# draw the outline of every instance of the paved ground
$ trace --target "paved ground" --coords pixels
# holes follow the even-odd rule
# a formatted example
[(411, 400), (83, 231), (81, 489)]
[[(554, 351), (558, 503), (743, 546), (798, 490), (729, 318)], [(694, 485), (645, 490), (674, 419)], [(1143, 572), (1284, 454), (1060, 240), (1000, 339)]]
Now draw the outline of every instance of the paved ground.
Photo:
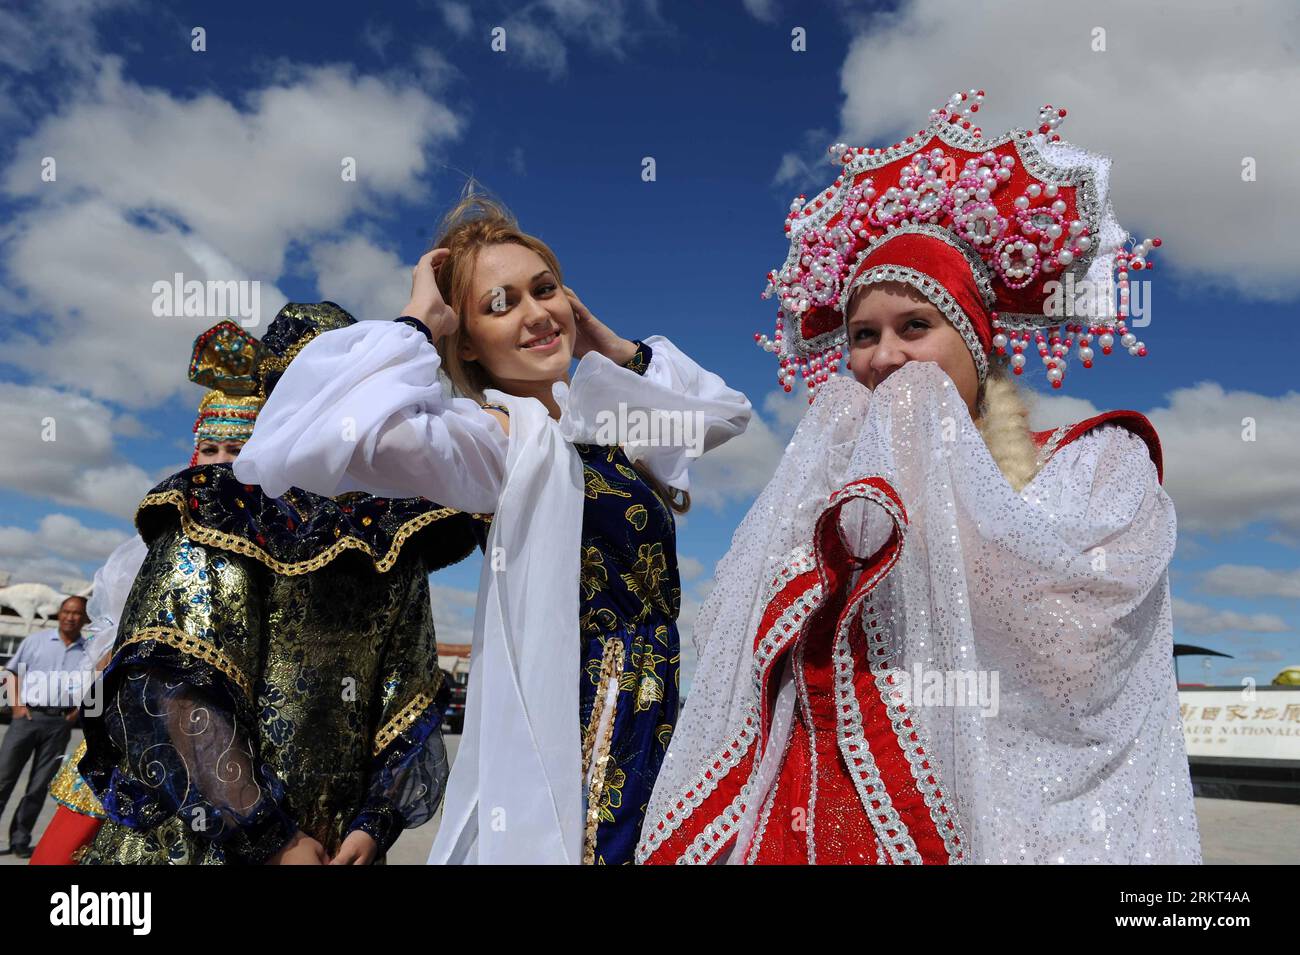
[[(1300, 864), (1300, 805), (1197, 798), (1195, 804), (1201, 831), (1204, 860), (1208, 864), (1256, 864), (1265, 863)], [(423, 864), (427, 857), (438, 822), (437, 818), (419, 829), (409, 831), (400, 838), (389, 855), (389, 864)], [(0, 844), (7, 845), (8, 827), (17, 799), (25, 789), (26, 779), (24, 774), (0, 817)], [(48, 800), (38, 827), (41, 831), (54, 812), (55, 804)], [(449, 737), (448, 742), (449, 753), (454, 759), (459, 737)], [(10, 855), (0, 857), (0, 864), (26, 864)], [(69, 753), (80, 743), (81, 733), (75, 732)], [(0, 725), (0, 741), (9, 727)]]

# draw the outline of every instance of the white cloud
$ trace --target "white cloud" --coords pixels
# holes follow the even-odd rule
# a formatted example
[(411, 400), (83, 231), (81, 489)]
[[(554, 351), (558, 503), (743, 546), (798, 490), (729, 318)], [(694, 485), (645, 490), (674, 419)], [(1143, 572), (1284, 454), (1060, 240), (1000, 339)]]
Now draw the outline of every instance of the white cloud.
[(65, 594), (79, 593), (89, 589), (90, 580), (87, 576), (85, 570), (72, 562), (64, 559), (46, 556), (31, 558), (24, 557), (12, 558), (0, 558), (0, 571), (8, 575), (9, 584), (40, 583), (48, 585)]
[(446, 24), (456, 36), (462, 39), (467, 37), (473, 26), (472, 14), (468, 4), (456, 2), (443, 2), (438, 5)]
[[(1165, 405), (1145, 411), (1159, 435), (1164, 461), (1164, 487), (1175, 502), (1180, 531), (1218, 534), (1237, 531), (1256, 523), (1276, 526), (1275, 539), (1294, 546), (1300, 542), (1300, 425), (1300, 392), (1274, 397), (1246, 391), (1228, 391), (1215, 382), (1204, 382), (1169, 392)], [(1031, 404), (1030, 425), (1038, 431), (1083, 420), (1099, 413), (1090, 401), (1072, 396), (1045, 395), (1023, 389)], [(1247, 421), (1254, 420), (1255, 440), (1245, 440)]]
[[(1244, 391), (1227, 391), (1218, 383), (1204, 382), (1193, 387), (1177, 389), (1169, 395), (1167, 406), (1147, 412), (1159, 435), (1165, 459), (1165, 488), (1176, 504), (1180, 530), (1217, 533), (1235, 531), (1255, 522), (1274, 524), (1284, 534), (1300, 539), (1300, 469), (1297, 465), (1297, 450), (1300, 446), (1300, 392), (1271, 397)], [(1250, 418), (1256, 422), (1256, 441), (1243, 440), (1243, 420)]]
[(680, 556), (678, 559), (678, 566), (679, 576), (682, 581), (691, 581), (696, 579), (703, 573), (704, 567), (703, 563), (696, 558), (688, 556)]
[(570, 48), (581, 48), (615, 59), (622, 59), (630, 45), (647, 32), (665, 32), (671, 29), (660, 16), (657, 3), (652, 0), (538, 0), (521, 8), (510, 8), (500, 3), (495, 8), (505, 19), (493, 20), (491, 15), (485, 15), (486, 31), (502, 26), (506, 32), (506, 49), (499, 56), (518, 59), (526, 67), (543, 71), (553, 80), (567, 73)]
[(416, 46), (411, 54), (419, 73), (428, 87), (435, 90), (441, 90), (454, 78), (460, 75), (460, 71), (453, 65), (439, 49), (429, 46)]
[(395, 36), (393, 28), (386, 24), (380, 24), (373, 21), (367, 21), (361, 33), (361, 40), (379, 59), (385, 59), (387, 55), (387, 50)]
[(1200, 589), (1205, 593), (1244, 597), (1280, 597), (1300, 600), (1300, 569), (1279, 569), (1233, 564), (1221, 564), (1206, 571), (1201, 576)]
[[(1071, 110), (1061, 131), (1066, 139), (1115, 158), (1112, 179), (1114, 205), (1122, 224), (1142, 236), (1162, 233), (1178, 238), (1165, 246), (1162, 262), (1197, 272), (1253, 298), (1289, 298), (1300, 292), (1300, 274), (1294, 269), (1293, 210), (1300, 207), (1300, 181), (1292, 172), (1300, 135), (1294, 124), (1278, 123), (1300, 96), (1300, 72), (1295, 65), (1300, 23), (1289, 0), (1259, 0), (1246, 15), (1213, 0), (1184, 0), (1176, 5), (1105, 2), (1062, 4), (1022, 0), (984, 5), (964, 15), (948, 0), (914, 0), (872, 17), (852, 40), (841, 74), (843, 141), (856, 145), (887, 145), (900, 133), (914, 133), (951, 92), (976, 86), (987, 91), (980, 125), (989, 134), (1032, 124), (1046, 101)], [(1242, 182), (1243, 158), (1258, 162), (1258, 182)], [(1107, 52), (1092, 52), (1095, 28), (1105, 28)]]
[(683, 589), (678, 620), (678, 628), (681, 650), (680, 673), (680, 683), (684, 694), (688, 692), (698, 661), (694, 631), (698, 615), (714, 586), (714, 578), (711, 576), (705, 579), (695, 581), (691, 587)]
[(1216, 635), (1230, 631), (1254, 633), (1288, 633), (1293, 629), (1278, 615), (1267, 613), (1245, 613), (1229, 610), (1220, 610), (1173, 596), (1172, 603), (1174, 623), (1178, 629), (1197, 635)]
[(833, 179), (835, 167), (830, 163), (827, 148), (831, 143), (831, 136), (824, 128), (806, 130), (801, 137), (801, 148), (783, 154), (772, 182), (773, 186), (783, 186), (791, 184), (808, 184), (810, 189), (816, 189)]
[(0, 485), (67, 505), (85, 507), (129, 518), (146, 492), (156, 483), (143, 469), (122, 459), (115, 448), (114, 415), (109, 408), (93, 400), (42, 386), (25, 386), (0, 381), (0, 403), (7, 411), (0, 419), (0, 446), (6, 450), (0, 458)]
[(102, 561), (128, 536), (125, 532), (111, 529), (94, 529), (88, 527), (75, 518), (61, 513), (52, 513), (44, 516), (35, 531), (12, 526), (0, 527), (0, 559), (41, 555), (77, 561)]
[(523, 147), (517, 146), (512, 149), (509, 155), (507, 161), (509, 167), (516, 176), (522, 176), (526, 174), (526, 168)]
[(0, 568), (10, 574), (10, 582), (43, 582), (61, 589), (66, 582), (84, 582), (87, 578), (85, 562), (101, 563), (128, 535), (124, 531), (89, 528), (73, 517), (59, 513), (45, 515), (35, 531), (12, 526), (0, 527)]
[(435, 583), (431, 579), (430, 586), (431, 602), (437, 641), (441, 643), (458, 644), (468, 644), (472, 643), (474, 617), (477, 600), (477, 591)]
[(779, 11), (775, 0), (743, 0), (743, 5), (749, 14), (762, 22), (771, 23), (775, 22)]
[(770, 480), (784, 452), (785, 443), (756, 412), (743, 434), (710, 451), (691, 466), (690, 472), (692, 505), (720, 508), (733, 501), (749, 504)]
[(501, 25), (505, 32), (506, 48), (496, 55), (507, 57), (517, 55), (526, 66), (542, 70), (552, 79), (557, 79), (567, 73), (567, 49), (564, 41), (556, 30), (526, 18), (511, 18)]
[(363, 237), (354, 235), (337, 241), (316, 243), (309, 252), (312, 267), (318, 276), (317, 285), (322, 298), (340, 304), (358, 319), (391, 319), (397, 317), (409, 299), (412, 263), (406, 263), (394, 252), (379, 247)]
[[(0, 8), (0, 121), (26, 121), (48, 113), (51, 104), (81, 84), (99, 68), (104, 58), (99, 46), (95, 20), (102, 13), (137, 5), (135, 0), (43, 0), (24, 4), (21, 12), (7, 4)], [(39, 85), (27, 81), (37, 72), (43, 75)]]
[(1088, 419), (1098, 414), (1099, 410), (1090, 401), (1071, 395), (1047, 395), (1022, 386), (1020, 392), (1029, 408), (1029, 425), (1032, 430), (1042, 431)]
[(775, 389), (765, 395), (763, 401), (763, 409), (766, 415), (773, 419), (782, 438), (788, 442), (809, 407), (806, 394), (803, 390), (797, 389), (788, 394), (782, 389)]
[[(394, 198), (419, 199), (429, 151), (460, 135), (461, 120), (419, 88), (402, 87), (337, 66), (286, 69), (276, 81), (236, 104), (210, 94), (186, 97), (136, 85), (122, 76), (121, 63), (111, 57), (80, 99), (52, 115), (16, 147), (2, 184), (9, 197), (29, 206), (2, 233), (9, 287), (17, 291), (28, 318), (5, 336), (3, 359), (40, 372), (45, 380), (134, 406), (147, 406), (188, 387), (180, 374), (194, 336), (222, 316), (161, 320), (151, 316), (152, 284), (181, 271), (189, 279), (262, 279), (264, 321), (285, 299), (270, 282), (281, 274), (291, 242), (310, 247), (318, 239)], [(56, 183), (39, 181), (40, 158), (49, 155), (59, 163)], [(355, 159), (357, 182), (343, 181), (344, 157)]]

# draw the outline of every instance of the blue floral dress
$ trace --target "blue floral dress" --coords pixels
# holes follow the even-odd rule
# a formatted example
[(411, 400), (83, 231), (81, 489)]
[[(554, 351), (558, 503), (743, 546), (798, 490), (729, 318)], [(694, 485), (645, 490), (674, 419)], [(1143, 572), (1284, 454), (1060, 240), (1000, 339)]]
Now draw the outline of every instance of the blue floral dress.
[[(680, 641), (676, 621), (681, 603), (673, 511), (633, 467), (621, 448), (576, 444), (583, 466), (585, 493), (581, 537), (579, 608), (581, 652), (579, 717), (581, 727), (585, 817), (584, 864), (631, 864), (648, 802), (679, 713)], [(638, 352), (626, 366), (643, 374), (652, 356), (651, 347), (637, 341)]]
[(676, 621), (681, 600), (676, 556), (675, 525), (671, 510), (631, 466), (621, 448), (576, 446), (584, 465), (585, 493), (580, 580), (580, 636), (582, 643), (580, 702), (587, 818), (583, 860), (590, 864), (631, 863), (649, 798), (677, 719), (679, 694), (680, 644)]

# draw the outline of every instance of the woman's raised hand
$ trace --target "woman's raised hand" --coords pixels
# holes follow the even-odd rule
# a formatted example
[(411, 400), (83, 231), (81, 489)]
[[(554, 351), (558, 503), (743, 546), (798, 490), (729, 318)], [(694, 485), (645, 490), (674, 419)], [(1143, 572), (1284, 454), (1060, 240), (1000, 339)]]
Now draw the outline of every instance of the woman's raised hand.
[(417, 319), (429, 329), (435, 341), (456, 329), (458, 320), (454, 311), (443, 299), (436, 282), (436, 269), (450, 254), (450, 249), (438, 248), (423, 255), (413, 269), (413, 280), (410, 300), (402, 314)]
[(575, 319), (576, 337), (574, 351), (575, 357), (580, 358), (588, 352), (594, 351), (604, 355), (618, 364), (626, 364), (636, 353), (636, 344), (619, 336), (597, 319), (568, 286), (563, 286), (563, 290), (573, 309)]

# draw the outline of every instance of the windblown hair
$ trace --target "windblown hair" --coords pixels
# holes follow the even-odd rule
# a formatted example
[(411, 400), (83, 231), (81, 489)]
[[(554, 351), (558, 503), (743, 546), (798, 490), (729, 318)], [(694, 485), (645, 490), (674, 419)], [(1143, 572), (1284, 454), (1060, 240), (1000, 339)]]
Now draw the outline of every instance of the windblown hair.
[[(435, 343), (454, 392), (483, 404), (485, 389), (498, 387), (487, 368), (477, 361), (462, 359), (459, 349), (465, 336), (474, 269), (479, 253), (488, 246), (507, 243), (520, 245), (536, 253), (555, 276), (557, 283), (563, 285), (562, 271), (556, 255), (544, 241), (523, 231), (512, 213), (500, 202), (477, 191), (471, 179), (457, 204), (444, 215), (432, 248), (448, 248), (451, 254), (442, 261), (436, 273), (436, 282), (443, 300), (455, 311), (459, 320), (455, 330), (443, 336)], [(690, 505), (689, 492), (677, 492), (663, 484), (644, 465), (634, 464), (634, 469), (670, 509), (678, 513), (688, 512)]]
[(1028, 410), (1018, 386), (1010, 376), (1006, 359), (992, 355), (988, 376), (980, 388), (977, 403), (980, 413), (978, 428), (995, 462), (1011, 486), (1018, 492), (1031, 481), (1039, 469), (1037, 461), (1038, 450), (1032, 439), (1028, 423)]

